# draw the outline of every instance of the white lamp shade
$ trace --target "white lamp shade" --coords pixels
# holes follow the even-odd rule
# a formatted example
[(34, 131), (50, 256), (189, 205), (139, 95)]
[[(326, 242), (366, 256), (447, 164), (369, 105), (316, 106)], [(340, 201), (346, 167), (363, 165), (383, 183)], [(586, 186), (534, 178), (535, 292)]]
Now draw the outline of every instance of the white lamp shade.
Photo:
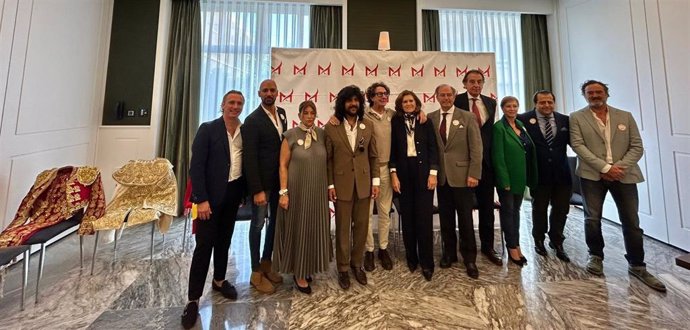
[(379, 35), (378, 48), (378, 50), (387, 51), (385, 50), (390, 50), (390, 43), (389, 32), (387, 31), (381, 31)]

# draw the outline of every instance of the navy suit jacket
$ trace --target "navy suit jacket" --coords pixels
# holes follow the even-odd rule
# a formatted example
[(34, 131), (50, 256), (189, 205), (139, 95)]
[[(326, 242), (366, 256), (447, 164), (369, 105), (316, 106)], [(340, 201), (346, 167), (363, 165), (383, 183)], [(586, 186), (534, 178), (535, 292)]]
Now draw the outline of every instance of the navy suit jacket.
[(540, 129), (536, 113), (536, 109), (528, 112), (518, 115), (518, 119), (523, 123), (534, 143), (537, 157), (538, 171), (538, 185), (571, 185), (572, 181), (570, 169), (567, 156), (567, 150), (566, 146), (570, 143), (569, 120), (569, 116), (554, 112), (553, 113), (556, 123), (556, 127), (555, 136), (551, 146), (548, 145), (545, 138)]
[[(396, 114), (391, 121), (391, 148), (389, 165), (390, 169), (395, 167), (401, 182), (401, 189), (414, 189), (412, 188), (406, 188), (414, 184), (418, 187), (426, 187), (429, 174), (431, 169), (439, 171), (439, 163), (438, 146), (433, 124), (429, 119), (424, 125), (416, 120), (414, 132), (415, 148), (417, 152), (417, 156), (418, 166), (410, 169), (407, 162), (407, 139), (406, 124), (403, 116)], [(407, 181), (409, 171), (418, 171), (417, 177), (419, 182), (413, 183)]]
[[(486, 108), (489, 115), (488, 119), (480, 129), (483, 145), (482, 176), (483, 177), (489, 175), (493, 177), (492, 149), (493, 127), (495, 120), (495, 116), (497, 103), (494, 99), (483, 95), (479, 95)], [(468, 94), (467, 92), (456, 95), (454, 102), (455, 107), (466, 111), (470, 111), (470, 104)]]
[[(246, 118), (241, 130), (243, 142), (243, 173), (246, 178), (249, 194), (253, 195), (262, 191), (276, 190), (279, 189), (279, 158), (282, 139), (282, 135), (279, 135), (272, 120), (266, 113), (260, 105)], [(287, 131), (287, 123), (285, 110), (277, 106), (276, 114), (283, 128), (283, 132)]]
[[(222, 203), (225, 197), (231, 164), (229, 153), (230, 153), (226, 127), (222, 117), (202, 124), (199, 128), (192, 144), (192, 154), (189, 173), (192, 184), (192, 194), (190, 200), (198, 204), (205, 201), (209, 201), (212, 209), (219, 207)], [(243, 188), (244, 190), (244, 178), (240, 178)]]

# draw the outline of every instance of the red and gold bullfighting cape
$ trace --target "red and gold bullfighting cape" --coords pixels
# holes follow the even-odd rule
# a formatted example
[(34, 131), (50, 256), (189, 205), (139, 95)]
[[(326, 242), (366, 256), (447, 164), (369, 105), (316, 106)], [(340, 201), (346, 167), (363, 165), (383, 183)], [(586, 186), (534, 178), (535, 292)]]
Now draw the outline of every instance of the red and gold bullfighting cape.
[(78, 212), (86, 208), (79, 231), (93, 231), (88, 225), (105, 213), (105, 199), (99, 169), (90, 166), (78, 167), (67, 166), (43, 171), (37, 177), (29, 192), (23, 199), (13, 220), (9, 225), (0, 235), (0, 247), (21, 245), (39, 230), (46, 228), (68, 219)]

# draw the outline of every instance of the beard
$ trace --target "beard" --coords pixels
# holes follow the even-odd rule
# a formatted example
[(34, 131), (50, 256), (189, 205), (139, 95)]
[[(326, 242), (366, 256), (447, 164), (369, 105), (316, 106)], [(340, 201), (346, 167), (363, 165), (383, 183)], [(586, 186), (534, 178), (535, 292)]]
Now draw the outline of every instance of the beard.
[(271, 106), (275, 103), (275, 99), (270, 97), (265, 97), (267, 98), (262, 99), (262, 103), (266, 105)]

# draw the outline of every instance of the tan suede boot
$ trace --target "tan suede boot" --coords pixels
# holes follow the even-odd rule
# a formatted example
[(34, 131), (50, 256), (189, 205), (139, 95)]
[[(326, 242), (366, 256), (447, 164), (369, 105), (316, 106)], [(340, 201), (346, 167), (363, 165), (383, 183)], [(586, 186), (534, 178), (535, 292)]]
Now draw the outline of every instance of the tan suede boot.
[(258, 291), (266, 294), (270, 294), (275, 292), (275, 288), (269, 280), (264, 276), (262, 272), (258, 271), (254, 271), (251, 275), (250, 280), (250, 284)]
[(276, 284), (279, 284), (283, 282), (283, 279), (281, 275), (277, 273), (272, 271), (272, 262), (269, 260), (263, 260), (260, 264), (260, 269), (264, 276), (270, 280), (272, 282)]

